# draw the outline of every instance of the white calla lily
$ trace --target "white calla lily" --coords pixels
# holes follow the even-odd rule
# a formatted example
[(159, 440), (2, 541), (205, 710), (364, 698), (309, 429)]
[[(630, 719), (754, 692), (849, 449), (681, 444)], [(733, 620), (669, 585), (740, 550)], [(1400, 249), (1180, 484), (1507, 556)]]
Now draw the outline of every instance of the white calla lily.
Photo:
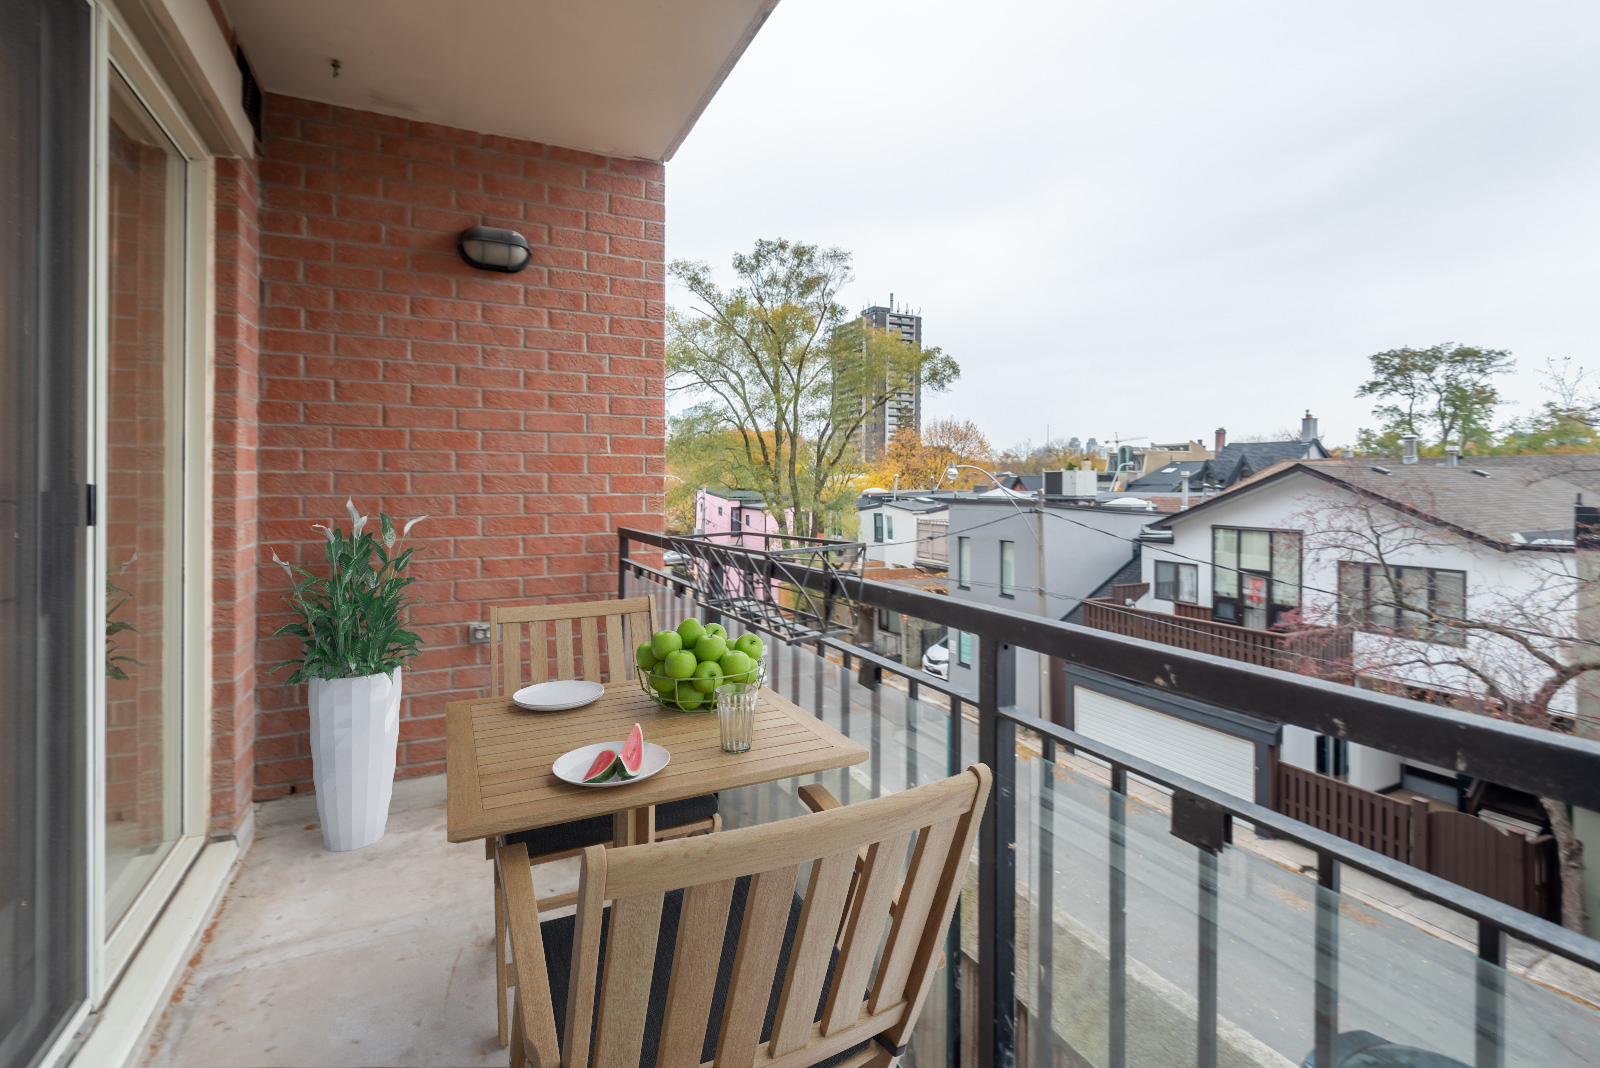
[(353, 499), (347, 497), (347, 510), (350, 517), (353, 522), (357, 522), (361, 521), (358, 511), (353, 504)]
[(323, 532), (327, 540), (333, 540), (333, 531), (331, 527), (323, 524), (312, 524), (311, 528), (315, 530), (319, 530)]
[(417, 524), (430, 517), (429, 515), (423, 515), (407, 522), (402, 529), (402, 537), (408, 536), (412, 528)]
[(281, 559), (274, 550), (272, 556), (273, 561), (283, 567), (286, 573), (293, 579), (293, 573), (289, 564)]

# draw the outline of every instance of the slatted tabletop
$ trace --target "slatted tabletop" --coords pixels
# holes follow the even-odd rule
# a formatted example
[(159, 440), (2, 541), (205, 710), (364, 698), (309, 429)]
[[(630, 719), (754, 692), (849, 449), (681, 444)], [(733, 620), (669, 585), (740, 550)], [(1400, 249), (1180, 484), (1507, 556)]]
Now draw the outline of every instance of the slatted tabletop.
[[(461, 842), (643, 808), (715, 792), (856, 765), (867, 759), (868, 751), (768, 688), (758, 699), (753, 749), (737, 755), (721, 751), (716, 713), (690, 714), (663, 710), (641, 692), (633, 680), (608, 684), (605, 695), (593, 704), (569, 712), (543, 713), (521, 710), (506, 696), (447, 705), (448, 840)], [(637, 721), (647, 741), (666, 747), (672, 757), (666, 769), (638, 783), (608, 788), (581, 787), (564, 783), (552, 774), (553, 760), (571, 749), (597, 742), (622, 742)]]

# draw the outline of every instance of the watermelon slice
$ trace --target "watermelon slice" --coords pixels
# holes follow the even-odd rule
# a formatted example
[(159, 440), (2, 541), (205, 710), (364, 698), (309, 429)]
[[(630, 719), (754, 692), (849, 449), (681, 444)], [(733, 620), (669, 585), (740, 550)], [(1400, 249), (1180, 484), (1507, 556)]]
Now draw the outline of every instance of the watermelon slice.
[(606, 749), (600, 752), (582, 778), (582, 782), (589, 783), (604, 782), (611, 778), (618, 763), (615, 750)]
[(644, 744), (641, 726), (636, 723), (617, 757), (617, 774), (624, 779), (631, 779), (637, 776), (642, 770), (644, 751)]

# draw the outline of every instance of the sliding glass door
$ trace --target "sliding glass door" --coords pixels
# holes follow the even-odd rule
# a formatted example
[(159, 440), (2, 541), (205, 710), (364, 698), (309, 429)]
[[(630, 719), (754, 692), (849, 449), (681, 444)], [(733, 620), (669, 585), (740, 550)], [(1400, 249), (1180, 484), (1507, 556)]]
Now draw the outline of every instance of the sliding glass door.
[(8, 0), (0, 5), (0, 1066), (32, 1065), (72, 1021), (87, 997), (89, 960), (88, 698), (92, 676), (89, 634), (88, 439), (91, 212), (92, 10), (80, 0)]
[(157, 871), (182, 832), (183, 738), (183, 619), (185, 279), (187, 162), (120, 74), (112, 70), (109, 87), (107, 167), (106, 390), (105, 484), (103, 518), (106, 629), (104, 739), (104, 906), (107, 928), (114, 928)]
[(95, 362), (93, 451), (101, 504), (91, 548), (103, 600), (93, 605), (103, 637), (94, 668), (97, 688), (97, 930), (100, 940), (93, 986), (99, 994), (108, 989), (141, 945), (203, 844), (206, 819), (204, 638), (206, 557), (204, 551), (206, 263), (210, 213), (209, 164), (193, 132), (146, 60), (107, 10), (103, 66), (100, 209), (99, 341)]

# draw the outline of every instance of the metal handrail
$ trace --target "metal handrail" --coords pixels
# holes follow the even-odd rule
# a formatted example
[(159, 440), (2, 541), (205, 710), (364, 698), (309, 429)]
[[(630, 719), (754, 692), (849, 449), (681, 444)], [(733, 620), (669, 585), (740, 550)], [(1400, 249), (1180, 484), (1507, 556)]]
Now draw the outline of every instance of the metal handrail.
[[(1249, 714), (1348, 738), (1589, 807), (1600, 807), (1600, 744), (1311, 678), (860, 578), (803, 569), (799, 577), (819, 593), (904, 613), (978, 635), (978, 700), (924, 673), (832, 639), (806, 640), (820, 650), (830, 646), (912, 681), (951, 697), (951, 766), (959, 763), (961, 705), (977, 704), (980, 760), (994, 773), (993, 797), (980, 832), (978, 1050), (982, 1063), (1000, 1068), (1014, 1067), (1016, 1050), (1015, 909), (1006, 906), (1016, 895), (1016, 728), (1036, 732), (1051, 763), (1059, 745), (1105, 762), (1111, 768), (1112, 834), (1108, 1064), (1125, 1068), (1126, 868), (1113, 859), (1124, 844), (1128, 774), (1174, 791), (1174, 804), (1196, 805), (1224, 820), (1242, 819), (1316, 853), (1318, 885), (1330, 893), (1317, 895), (1314, 1023), (1316, 1064), (1333, 1064), (1338, 1033), (1338, 893), (1342, 868), (1350, 866), (1477, 922), (1476, 1064), (1501, 1065), (1506, 948), (1512, 937), (1600, 973), (1600, 942), (1258, 805), (1254, 805), (1048, 721), (999, 704), (999, 647), (1020, 646), (1078, 665)], [(1201, 967), (1196, 1049), (1199, 1068), (1215, 1068), (1217, 1056), (1217, 862), (1215, 852), (1198, 843), (1201, 913), (1198, 927)], [(629, 540), (662, 545), (664, 536), (621, 528), (619, 535), (619, 596), (627, 574), (657, 578), (683, 591), (693, 585), (628, 559)], [(951, 967), (948, 1013), (955, 1015), (962, 995)], [(960, 945), (958, 927), (952, 929), (947, 951), (954, 962)], [(1049, 901), (1049, 885), (1038, 890)]]
[[(1414, 700), (1022, 613), (1008, 608), (976, 604), (898, 584), (795, 567), (790, 577), (817, 593), (871, 605), (1044, 654), (1064, 662), (1185, 695), (1216, 706), (1370, 745), (1402, 756), (1600, 811), (1600, 743), (1492, 718), (1456, 712)], [(618, 538), (669, 548), (670, 536), (621, 528)]]

